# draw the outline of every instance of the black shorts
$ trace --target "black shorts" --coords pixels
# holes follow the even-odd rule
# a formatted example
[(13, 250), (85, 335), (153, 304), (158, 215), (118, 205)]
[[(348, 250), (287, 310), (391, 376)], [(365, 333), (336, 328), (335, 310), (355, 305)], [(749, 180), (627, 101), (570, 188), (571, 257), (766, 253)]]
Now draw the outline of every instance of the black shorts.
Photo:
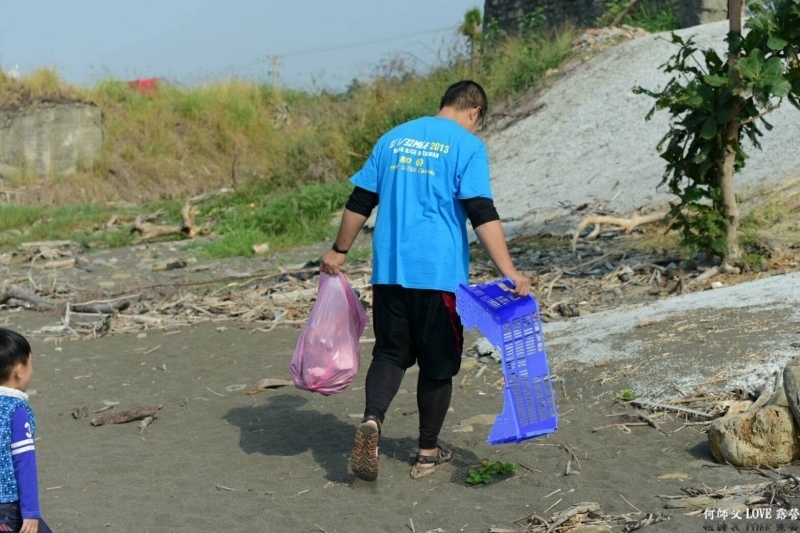
[(438, 380), (447, 379), (457, 374), (460, 368), (463, 345), (463, 328), (455, 306), (455, 295), (449, 292), (434, 290), (410, 289), (397, 285), (373, 285), (373, 295), (374, 327), (376, 342), (373, 352), (373, 358), (390, 362), (405, 370), (417, 363), (422, 374), (430, 379)]

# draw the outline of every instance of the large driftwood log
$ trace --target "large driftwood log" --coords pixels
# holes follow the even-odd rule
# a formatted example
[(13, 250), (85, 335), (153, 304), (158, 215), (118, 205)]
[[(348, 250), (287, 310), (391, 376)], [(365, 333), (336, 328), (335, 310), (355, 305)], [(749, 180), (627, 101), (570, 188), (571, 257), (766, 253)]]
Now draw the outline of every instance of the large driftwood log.
[(163, 407), (163, 404), (134, 408), (107, 415), (94, 418), (89, 422), (93, 426), (99, 426), (107, 424), (117, 424), (124, 423), (149, 417), (154, 417), (159, 410)]
[(32, 292), (10, 284), (0, 296), (0, 305), (7, 303), (10, 300), (14, 299), (28, 302), (34, 305), (39, 309), (52, 309), (57, 305), (57, 301), (46, 297), (39, 296)]
[(19, 245), (21, 249), (32, 252), (44, 248), (56, 249), (61, 248), (74, 246), (76, 242), (69, 240), (50, 240), (46, 241), (40, 241), (24, 242)]
[(591, 238), (595, 237), (599, 232), (601, 224), (607, 224), (622, 227), (627, 234), (636, 227), (645, 224), (658, 222), (666, 218), (670, 214), (667, 212), (645, 215), (634, 214), (630, 219), (604, 216), (589, 216), (584, 218), (578, 225), (573, 234), (572, 245), (573, 252), (576, 250), (577, 242), (581, 232), (589, 225), (593, 225), (596, 227), (589, 236)]
[(72, 310), (81, 313), (111, 313), (124, 310), (128, 308), (134, 300), (138, 299), (139, 295), (134, 295), (108, 300), (93, 301), (70, 304)]
[(134, 221), (132, 231), (137, 231), (141, 234), (132, 242), (138, 243), (148, 239), (171, 235), (183, 234), (191, 238), (193, 238), (209, 230), (205, 225), (201, 226), (197, 225), (195, 220), (197, 213), (197, 208), (188, 200), (182, 209), (182, 222), (181, 226), (163, 225), (150, 223), (146, 221), (153, 218), (157, 215), (138, 215)]
[[(13, 299), (27, 302), (33, 304), (40, 310), (44, 310), (53, 309), (63, 302), (51, 298), (40, 296), (31, 291), (26, 290), (14, 285), (9, 285), (0, 296), (0, 305), (4, 304)], [(116, 311), (123, 310), (129, 307), (133, 301), (137, 299), (139, 294), (120, 298), (102, 301), (94, 301), (74, 303), (69, 304), (72, 310), (78, 312), (109, 313)]]

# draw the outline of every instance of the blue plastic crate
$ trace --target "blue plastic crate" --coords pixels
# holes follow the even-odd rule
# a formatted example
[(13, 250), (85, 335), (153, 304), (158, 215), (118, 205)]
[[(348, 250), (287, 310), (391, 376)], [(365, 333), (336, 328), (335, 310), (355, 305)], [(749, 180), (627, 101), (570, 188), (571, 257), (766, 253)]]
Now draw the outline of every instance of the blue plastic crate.
[(532, 296), (518, 297), (510, 292), (513, 285), (509, 280), (505, 279), (479, 285), (460, 285), (456, 293), (457, 309), (463, 325), (468, 329), (478, 328), (494, 346), (500, 349), (505, 385), (503, 390), (504, 408), (490, 431), (488, 440), (489, 444), (512, 443), (554, 432), (557, 428), (557, 408), (547, 362), (538, 304)]

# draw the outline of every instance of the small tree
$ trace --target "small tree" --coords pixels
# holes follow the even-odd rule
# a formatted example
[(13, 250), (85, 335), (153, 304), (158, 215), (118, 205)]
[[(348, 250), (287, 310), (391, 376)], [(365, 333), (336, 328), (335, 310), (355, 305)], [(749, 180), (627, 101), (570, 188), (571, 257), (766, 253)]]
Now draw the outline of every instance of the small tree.
[(469, 40), (469, 45), (471, 65), (474, 71), (478, 58), (477, 56), (478, 52), (477, 48), (481, 35), (481, 28), (482, 18), (480, 9), (474, 8), (467, 11), (465, 14), (464, 22), (461, 27), (461, 33)]
[[(685, 40), (674, 34), (671, 39), (680, 49), (661, 68), (673, 77), (659, 93), (637, 86), (634, 91), (654, 98), (657, 102), (645, 118), (650, 119), (656, 110), (666, 109), (670, 114), (670, 129), (657, 146), (667, 164), (661, 183), (667, 183), (670, 191), (679, 198), (672, 205), (673, 228), (680, 231), (683, 243), (696, 252), (703, 251), (723, 259), (724, 264), (732, 266), (741, 260), (741, 252), (737, 244), (739, 215), (734, 186), (734, 174), (744, 167), (747, 156), (741, 145), (744, 135), (759, 149), (760, 123), (768, 130), (773, 129), (764, 116), (781, 106), (784, 98), (800, 110), (800, 0), (777, 0), (751, 5), (753, 15), (744, 26), (749, 30), (743, 37), (741, 22), (742, 0), (729, 0), (730, 30), (727, 37), (728, 49), (727, 61), (723, 61), (713, 49), (699, 50), (692, 39)], [(702, 62), (695, 59), (698, 52), (702, 55)]]

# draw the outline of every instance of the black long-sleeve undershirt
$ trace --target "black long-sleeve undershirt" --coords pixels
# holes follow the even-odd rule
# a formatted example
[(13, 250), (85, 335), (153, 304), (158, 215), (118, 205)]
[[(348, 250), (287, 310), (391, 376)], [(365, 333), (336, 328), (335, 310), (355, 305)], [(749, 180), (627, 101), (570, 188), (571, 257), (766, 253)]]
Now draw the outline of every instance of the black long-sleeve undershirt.
[[(460, 200), (473, 227), (476, 228), (485, 223), (500, 219), (492, 199), (481, 197), (474, 198)], [(345, 207), (351, 211), (366, 217), (370, 216), (373, 209), (379, 204), (379, 195), (363, 188), (356, 186), (349, 198)]]

